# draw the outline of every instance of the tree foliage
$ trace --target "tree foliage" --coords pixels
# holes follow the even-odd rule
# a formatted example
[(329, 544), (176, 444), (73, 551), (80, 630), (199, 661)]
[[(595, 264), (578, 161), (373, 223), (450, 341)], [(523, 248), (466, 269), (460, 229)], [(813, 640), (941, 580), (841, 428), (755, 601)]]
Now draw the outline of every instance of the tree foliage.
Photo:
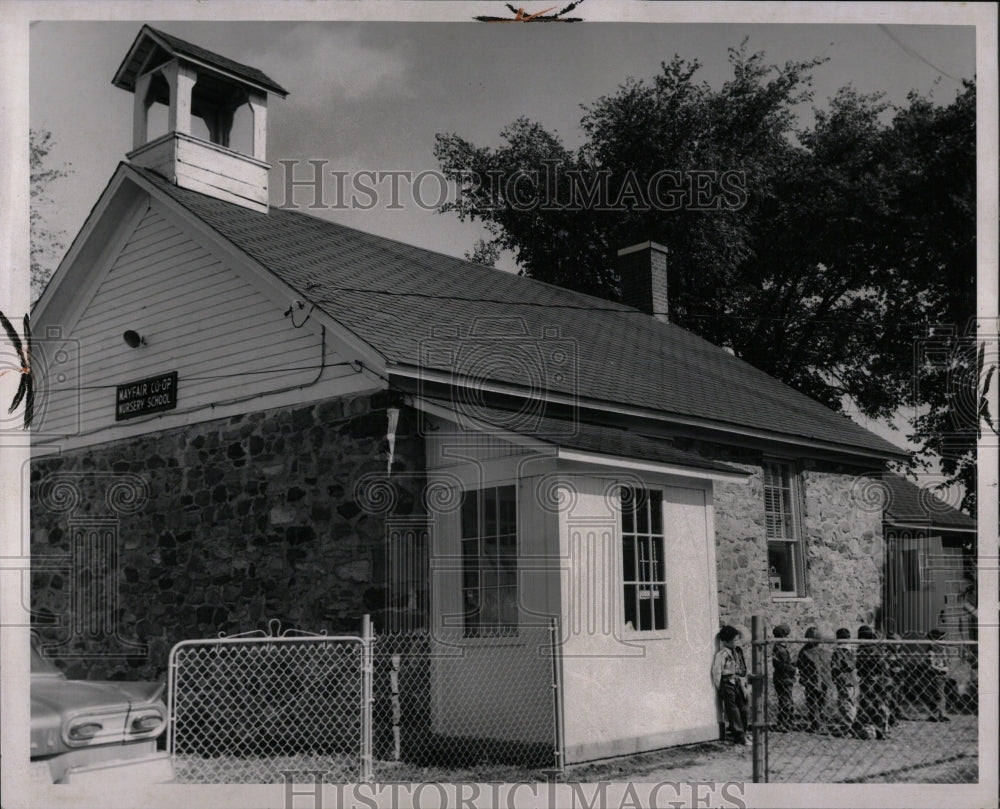
[(37, 299), (45, 289), (64, 248), (62, 232), (54, 231), (47, 226), (43, 212), (43, 207), (54, 204), (49, 194), (52, 182), (69, 175), (69, 166), (51, 167), (49, 155), (54, 145), (51, 132), (44, 130), (30, 130), (30, 196), (31, 200), (30, 217), (30, 280), (32, 301)]
[[(572, 151), (541, 125), (521, 117), (502, 130), (499, 147), (478, 147), (455, 134), (438, 134), (435, 153), (444, 172), (462, 188), (459, 197), (443, 206), (463, 219), (481, 220), (491, 237), (476, 252), (510, 250), (524, 275), (612, 299), (619, 295), (614, 263), (616, 249), (650, 239), (668, 246), (671, 319), (838, 411), (852, 407), (872, 418), (888, 418), (905, 406), (922, 414), (915, 424), (926, 452), (941, 453), (945, 471), (968, 486), (967, 508), (974, 502), (974, 432), (958, 443), (946, 427), (956, 399), (946, 392), (956, 379), (945, 365), (915, 371), (931, 325), (938, 328), (930, 339), (944, 340), (943, 324), (953, 327), (951, 351), (975, 362), (975, 344), (965, 332), (975, 313), (975, 83), (969, 80), (952, 103), (941, 106), (913, 93), (902, 108), (845, 86), (803, 127), (798, 124), (797, 110), (811, 99), (811, 74), (824, 60), (769, 64), (764, 53), (749, 53), (745, 44), (728, 52), (732, 75), (718, 90), (696, 79), (699, 63), (674, 57), (650, 80), (628, 79), (616, 92), (583, 106), (584, 145)], [(678, 194), (665, 200), (654, 189), (665, 170)], [(706, 180), (707, 196), (698, 198), (698, 178)], [(727, 191), (719, 177), (739, 181)], [(603, 184), (607, 194), (585, 194)]]

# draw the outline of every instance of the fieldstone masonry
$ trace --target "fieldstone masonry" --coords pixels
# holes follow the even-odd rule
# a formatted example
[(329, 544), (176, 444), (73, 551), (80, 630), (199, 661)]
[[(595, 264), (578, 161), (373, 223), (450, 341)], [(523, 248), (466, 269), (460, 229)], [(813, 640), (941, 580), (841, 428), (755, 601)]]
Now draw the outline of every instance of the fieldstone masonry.
[[(57, 654), (71, 677), (153, 679), (163, 677), (170, 647), (178, 641), (265, 628), (270, 618), (305, 631), (356, 632), (362, 613), (372, 613), (377, 629), (386, 605), (386, 521), (391, 518), (425, 516), (425, 450), (414, 412), (401, 407), (391, 473), (388, 477), (387, 394), (341, 397), (305, 407), (279, 409), (204, 423), (37, 459), (32, 465), (32, 606), (35, 622), (48, 642), (62, 643)], [(751, 475), (748, 484), (716, 484), (714, 501), (720, 621), (749, 627), (752, 615), (763, 615), (770, 625), (787, 621), (795, 638), (815, 623), (825, 632), (873, 621), (881, 603), (883, 546), (880, 502), (865, 497), (864, 470), (811, 460), (800, 464), (803, 521), (806, 537), (808, 598), (774, 599), (768, 586), (761, 451), (677, 438), (676, 446), (743, 469)], [(80, 552), (80, 536), (103, 537), (104, 556)], [(80, 606), (108, 613), (105, 624), (80, 614)]]
[(799, 599), (774, 599), (769, 588), (763, 488), (762, 452), (676, 439), (677, 446), (734, 466), (751, 474), (748, 484), (716, 483), (714, 492), (717, 571), (721, 622), (750, 628), (752, 615), (761, 615), (770, 626), (783, 622), (789, 623), (792, 637), (802, 637), (807, 627), (815, 625), (831, 637), (838, 626), (852, 628), (877, 621), (882, 599), (882, 572), (884, 553), (880, 499), (866, 496), (869, 470), (810, 460), (799, 464), (802, 499), (801, 507), (806, 541), (806, 565), (807, 597)]
[[(388, 456), (386, 394), (349, 396), (308, 406), (255, 413), (137, 437), (36, 460), (32, 467), (32, 611), (47, 642), (63, 642), (58, 652), (70, 677), (156, 679), (164, 674), (170, 647), (179, 640), (265, 628), (269, 619), (279, 618), (284, 626), (319, 632), (356, 632), (365, 611), (378, 617), (384, 602), (386, 518), (423, 514), (424, 454), (413, 413), (403, 407), (397, 428), (391, 477), (386, 478)], [(98, 586), (89, 574), (82, 577), (51, 563), (72, 557), (73, 525), (97, 518), (115, 521), (118, 549), (112, 576), (117, 578), (117, 598), (110, 601), (112, 633), (99, 626), (77, 627), (69, 608), (81, 592)], [(117, 476), (146, 483), (144, 503), (132, 511), (109, 512), (109, 487)], [(373, 500), (357, 489), (360, 479), (391, 484), (392, 497)], [(52, 508), (54, 480), (73, 491), (70, 507)]]

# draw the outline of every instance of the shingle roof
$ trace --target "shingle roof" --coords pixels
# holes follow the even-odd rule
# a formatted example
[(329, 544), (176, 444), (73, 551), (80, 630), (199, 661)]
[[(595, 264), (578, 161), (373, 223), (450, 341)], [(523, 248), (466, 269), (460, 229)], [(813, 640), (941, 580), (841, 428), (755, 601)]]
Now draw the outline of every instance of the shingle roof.
[(129, 91), (134, 91), (135, 79), (138, 71), (149, 52), (159, 45), (170, 54), (182, 54), (227, 73), (241, 77), (282, 96), (287, 96), (288, 92), (259, 69), (234, 61), (145, 24), (137, 36), (128, 54), (116, 73), (113, 84)]
[(616, 404), (733, 428), (814, 441), (885, 457), (906, 455), (899, 448), (736, 357), (675, 324), (663, 323), (632, 308), (416, 247), (293, 211), (273, 207), (265, 214), (172, 185), (153, 171), (125, 166), (155, 186), (376, 349), (391, 363), (452, 373), (456, 364), (471, 377), (574, 397), (591, 406)]
[(929, 488), (921, 487), (906, 479), (890, 473), (881, 476), (885, 485), (887, 501), (884, 510), (887, 522), (894, 523), (926, 525), (931, 528), (946, 529), (950, 528), (967, 529), (974, 529), (978, 526), (976, 520), (947, 503)]
[[(696, 455), (673, 446), (669, 440), (617, 427), (587, 423), (577, 419), (557, 418), (531, 411), (511, 411), (477, 404), (458, 415), (508, 431), (530, 437), (555, 446), (608, 456), (639, 460), (744, 476), (743, 470)], [(447, 409), (454, 410), (454, 402), (429, 400)]]

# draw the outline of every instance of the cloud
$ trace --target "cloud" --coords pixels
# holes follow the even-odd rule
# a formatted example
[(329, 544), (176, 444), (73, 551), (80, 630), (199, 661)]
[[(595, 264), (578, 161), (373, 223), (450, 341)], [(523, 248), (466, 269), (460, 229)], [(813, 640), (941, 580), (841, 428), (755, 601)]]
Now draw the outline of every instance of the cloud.
[(410, 79), (410, 66), (405, 58), (395, 50), (370, 46), (362, 42), (362, 29), (356, 25), (311, 23), (296, 26), (279, 36), (255, 63), (296, 96), (314, 99), (330, 98), (332, 102), (409, 97), (414, 94)]

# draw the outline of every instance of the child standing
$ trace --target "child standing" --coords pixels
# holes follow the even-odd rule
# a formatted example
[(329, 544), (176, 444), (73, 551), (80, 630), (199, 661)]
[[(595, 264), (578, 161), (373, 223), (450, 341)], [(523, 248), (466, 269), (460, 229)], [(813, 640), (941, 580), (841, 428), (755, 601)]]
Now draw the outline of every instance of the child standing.
[[(856, 663), (859, 682), (859, 702), (856, 726), (860, 735), (865, 735), (868, 727), (873, 729), (876, 738), (887, 738), (889, 721), (887, 695), (887, 686), (890, 681), (888, 662), (883, 648), (879, 644), (867, 643), (859, 646), (856, 657)], [(874, 641), (876, 637), (874, 632), (867, 624), (858, 628), (857, 636), (859, 640)]]
[[(786, 643), (777, 640), (773, 646), (773, 676), (778, 705), (776, 730), (786, 732), (794, 729), (793, 687), (796, 674), (796, 666), (792, 659)], [(787, 624), (778, 624), (772, 631), (775, 638), (785, 638), (789, 636), (790, 630)]]
[(712, 680), (722, 700), (726, 724), (733, 743), (743, 745), (751, 743), (746, 734), (748, 719), (746, 692), (745, 693), (747, 669), (742, 649), (738, 644), (742, 633), (730, 625), (725, 625), (717, 634), (721, 645), (714, 657), (712, 667)]
[(822, 651), (817, 641), (820, 637), (817, 627), (809, 627), (804, 635), (812, 643), (806, 643), (800, 651), (797, 660), (800, 680), (805, 691), (808, 722), (808, 731), (821, 732), (825, 730), (824, 712), (826, 703), (827, 679)]
[(890, 725), (894, 725), (901, 720), (909, 720), (909, 715), (904, 708), (907, 680), (907, 660), (912, 657), (912, 648), (906, 648), (895, 642), (903, 639), (896, 631), (895, 619), (887, 618), (885, 624), (885, 638), (887, 642), (885, 656), (889, 677), (886, 688), (886, 699)]
[(946, 702), (945, 688), (948, 669), (947, 651), (940, 642), (947, 635), (943, 629), (934, 629), (927, 634), (932, 643), (928, 651), (927, 665), (930, 681), (926, 694), (925, 702), (929, 711), (928, 721), (935, 722), (947, 722), (951, 719), (945, 714)]
[(831, 661), (831, 673), (837, 696), (837, 704), (839, 731), (846, 733), (853, 725), (856, 711), (855, 706), (855, 662), (853, 650), (844, 641), (850, 640), (851, 634), (847, 628), (841, 628), (836, 631), (837, 645), (832, 654)]

